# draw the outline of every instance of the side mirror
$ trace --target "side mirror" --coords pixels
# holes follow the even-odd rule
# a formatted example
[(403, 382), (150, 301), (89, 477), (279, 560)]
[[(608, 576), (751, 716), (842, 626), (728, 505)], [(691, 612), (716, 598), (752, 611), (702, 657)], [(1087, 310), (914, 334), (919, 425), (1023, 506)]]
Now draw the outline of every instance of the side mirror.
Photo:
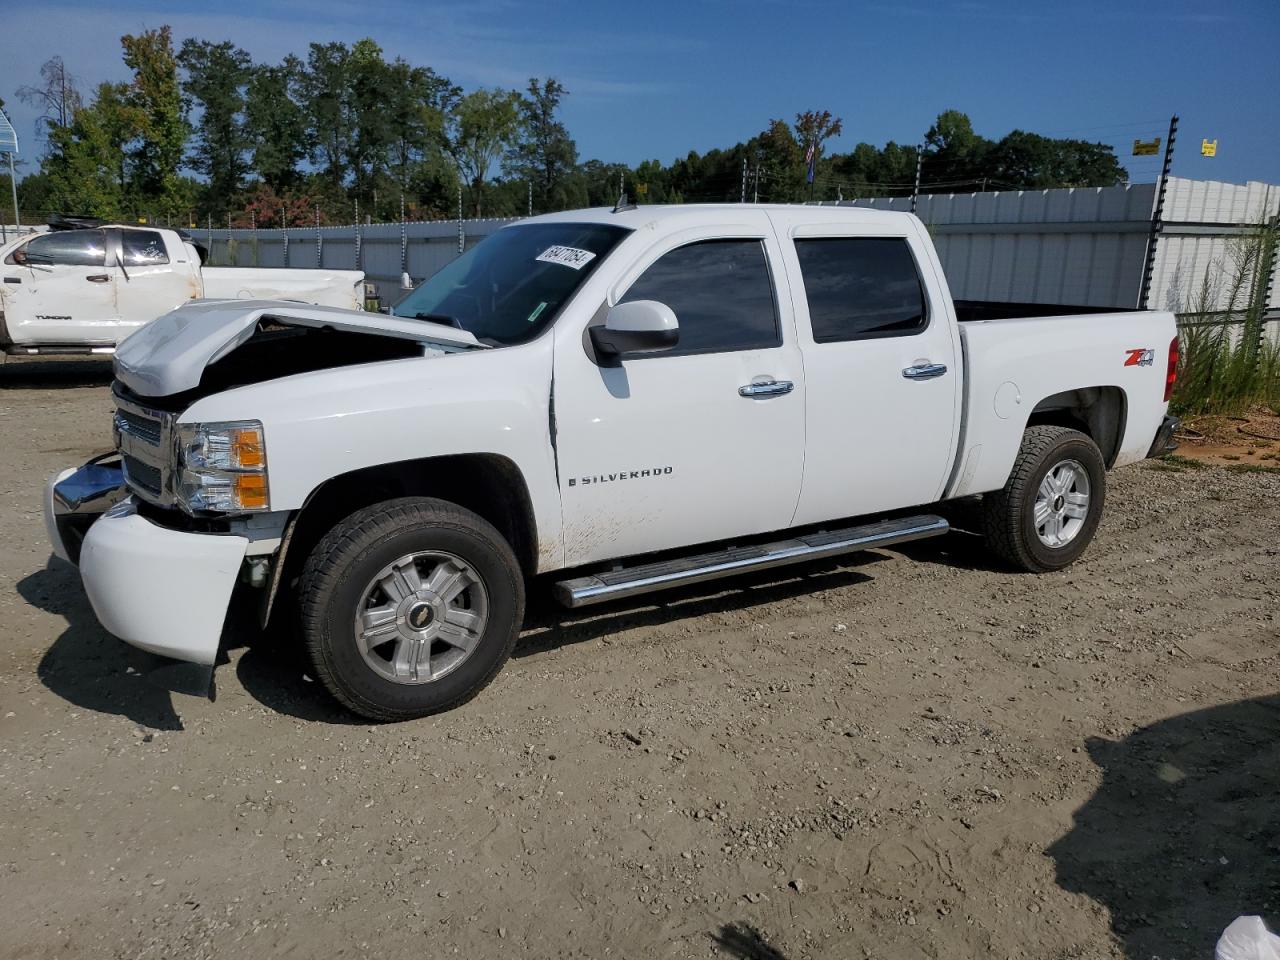
[(673, 348), (679, 341), (678, 322), (674, 312), (667, 305), (651, 300), (639, 300), (616, 305), (609, 310), (604, 324), (588, 328), (592, 343), (601, 360), (616, 362), (628, 356), (660, 352)]
[(28, 265), (28, 259), (25, 249), (19, 248), (12, 253), (11, 258), (13, 262), (18, 265), (24, 266)]

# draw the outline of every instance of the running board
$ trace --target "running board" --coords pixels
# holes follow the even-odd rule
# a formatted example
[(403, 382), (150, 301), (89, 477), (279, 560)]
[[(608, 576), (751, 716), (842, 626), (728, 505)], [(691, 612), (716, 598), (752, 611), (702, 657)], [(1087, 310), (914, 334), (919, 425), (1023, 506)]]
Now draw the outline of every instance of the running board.
[(822, 532), (755, 546), (732, 548), (705, 554), (609, 571), (556, 583), (556, 598), (565, 606), (572, 608), (779, 566), (942, 535), (949, 531), (949, 522), (935, 515), (920, 515), (889, 520), (832, 531)]

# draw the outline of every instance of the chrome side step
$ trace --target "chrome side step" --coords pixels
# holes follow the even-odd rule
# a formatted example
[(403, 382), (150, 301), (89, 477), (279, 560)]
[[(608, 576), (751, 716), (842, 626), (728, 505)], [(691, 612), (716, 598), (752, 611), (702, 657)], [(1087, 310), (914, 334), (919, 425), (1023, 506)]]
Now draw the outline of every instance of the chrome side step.
[(560, 604), (572, 608), (763, 569), (942, 535), (949, 531), (949, 522), (935, 515), (920, 515), (883, 521), (839, 530), (816, 533), (756, 546), (732, 548), (705, 554), (636, 566), (558, 582), (554, 588)]

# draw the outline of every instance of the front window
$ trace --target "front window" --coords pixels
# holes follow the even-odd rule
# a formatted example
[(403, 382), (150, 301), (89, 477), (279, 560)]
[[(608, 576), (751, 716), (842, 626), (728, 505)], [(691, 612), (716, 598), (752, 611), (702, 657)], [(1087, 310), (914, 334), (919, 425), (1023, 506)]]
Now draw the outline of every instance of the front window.
[(395, 305), (393, 315), (452, 325), (469, 332), (484, 342), (503, 346), (527, 341), (546, 328), (583, 282), (629, 231), (613, 225), (574, 223), (537, 223), (508, 227), (497, 232), (458, 257)]

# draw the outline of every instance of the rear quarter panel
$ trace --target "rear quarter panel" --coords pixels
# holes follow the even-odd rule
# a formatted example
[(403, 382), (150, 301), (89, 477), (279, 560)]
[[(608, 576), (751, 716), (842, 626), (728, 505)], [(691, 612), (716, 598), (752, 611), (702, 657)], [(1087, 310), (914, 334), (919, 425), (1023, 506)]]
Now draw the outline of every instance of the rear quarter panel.
[(294, 300), (319, 305), (355, 309), (363, 309), (362, 299), (364, 274), (360, 271), (313, 269), (218, 267), (205, 267), (202, 272), (205, 299), (255, 299)]
[[(968, 372), (961, 458), (947, 496), (956, 497), (1001, 489), (1010, 475), (1026, 425), (1037, 404), (1056, 393), (1092, 387), (1116, 387), (1124, 395), (1124, 423), (1115, 467), (1144, 459), (1167, 410), (1164, 394), (1169, 344), (1177, 332), (1173, 315), (1166, 312), (1121, 312), (960, 323)], [(1135, 350), (1152, 350), (1151, 364), (1129, 362)]]

